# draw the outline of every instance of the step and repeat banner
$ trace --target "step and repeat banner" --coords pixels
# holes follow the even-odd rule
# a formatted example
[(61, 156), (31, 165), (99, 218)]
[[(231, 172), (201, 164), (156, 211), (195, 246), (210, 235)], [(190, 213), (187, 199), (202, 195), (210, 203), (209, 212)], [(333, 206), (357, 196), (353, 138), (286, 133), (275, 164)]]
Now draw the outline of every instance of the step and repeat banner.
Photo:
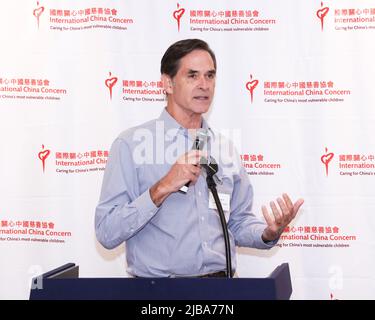
[(121, 131), (157, 117), (167, 103), (160, 80), (160, 59), (169, 45), (180, 39), (200, 38), (208, 42), (216, 54), (218, 66), (215, 100), (207, 117), (212, 126), (234, 141), (254, 188), (254, 213), (262, 218), (260, 207), (286, 192), (295, 200), (301, 196), (306, 200), (298, 216), (282, 235), (278, 245), (269, 251), (238, 248), (238, 273), (240, 277), (266, 277), (279, 264), (289, 262), (293, 289), (292, 299), (375, 299), (375, 238), (375, 92), (374, 88), (375, 62), (375, 2), (371, 0), (281, 0), (196, 0), (114, 0), (110, 1), (88, 0), (15, 0), (0, 3), (0, 156), (0, 253), (0, 299), (27, 299), (32, 277), (68, 262), (79, 264), (81, 277), (127, 277), (124, 246), (107, 251), (95, 239), (94, 214), (111, 143)]

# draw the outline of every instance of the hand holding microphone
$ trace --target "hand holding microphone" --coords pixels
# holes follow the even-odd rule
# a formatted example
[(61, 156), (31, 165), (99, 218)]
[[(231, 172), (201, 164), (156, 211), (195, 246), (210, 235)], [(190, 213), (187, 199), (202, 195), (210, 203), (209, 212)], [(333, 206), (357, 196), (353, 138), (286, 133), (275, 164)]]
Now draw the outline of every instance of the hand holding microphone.
[[(197, 129), (196, 136), (192, 148), (192, 150), (202, 150), (207, 141), (208, 133), (206, 129)], [(200, 172), (200, 170), (199, 169), (199, 174), (197, 174), (196, 179), (190, 180), (183, 186), (178, 190), (183, 193), (187, 193), (189, 186), (191, 182), (195, 183), (199, 176)], [(199, 163), (202, 158), (207, 158), (202, 156), (204, 155), (199, 154), (200, 158), (198, 159)]]
[(181, 156), (171, 168), (167, 174), (160, 181), (166, 192), (170, 193), (174, 192), (179, 191), (184, 187), (192, 183), (193, 184), (197, 181), (201, 172), (201, 168), (199, 164), (201, 158), (206, 154), (199, 150), (191, 150)]
[(196, 131), (194, 140), (191, 151), (188, 152), (179, 157), (166, 176), (162, 179), (163, 185), (167, 186), (169, 192), (174, 192), (178, 191), (185, 194), (188, 190), (190, 184), (194, 184), (198, 179), (201, 172), (201, 168), (200, 164), (201, 160), (206, 158), (206, 152), (203, 152), (202, 150), (207, 141), (208, 134), (206, 129), (201, 128)]
[(172, 193), (179, 191), (184, 185), (196, 182), (200, 176), (201, 168), (199, 164), (201, 159), (205, 154), (205, 153), (199, 150), (191, 150), (180, 157), (165, 176), (154, 185), (150, 189), (150, 195), (152, 200), (156, 206), (160, 206), (165, 199)]
[(188, 190), (190, 184), (195, 184), (199, 177), (201, 172), (201, 164), (202, 159), (207, 159), (207, 154), (202, 150), (207, 139), (207, 130), (203, 129), (198, 129), (192, 148), (192, 150), (182, 155), (171, 168), (167, 174), (153, 186), (150, 189), (150, 195), (153, 202), (159, 207), (165, 199), (172, 193), (178, 191), (185, 194)]

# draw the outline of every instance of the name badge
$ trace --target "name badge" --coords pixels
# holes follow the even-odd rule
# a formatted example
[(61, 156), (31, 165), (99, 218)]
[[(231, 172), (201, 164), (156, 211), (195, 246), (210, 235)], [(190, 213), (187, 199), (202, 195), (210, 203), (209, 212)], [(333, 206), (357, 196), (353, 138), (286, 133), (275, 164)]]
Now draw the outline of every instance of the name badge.
[[(230, 212), (230, 195), (228, 194), (222, 193), (218, 193), (218, 196), (220, 200), (222, 207), (224, 211)], [(209, 208), (217, 210), (217, 207), (213, 196), (211, 192), (209, 192)]]

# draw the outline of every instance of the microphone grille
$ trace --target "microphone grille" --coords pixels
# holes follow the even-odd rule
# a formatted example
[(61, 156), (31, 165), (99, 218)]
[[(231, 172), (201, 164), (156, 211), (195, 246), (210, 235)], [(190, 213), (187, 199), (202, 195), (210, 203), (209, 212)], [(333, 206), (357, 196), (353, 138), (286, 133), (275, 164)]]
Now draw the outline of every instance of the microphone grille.
[(202, 150), (203, 147), (207, 140), (208, 136), (208, 131), (207, 129), (199, 128), (196, 133), (196, 137), (194, 145), (194, 149), (198, 150)]
[(202, 139), (207, 139), (208, 135), (208, 131), (207, 129), (200, 128), (196, 130), (198, 131), (197, 132), (196, 134), (197, 138)]

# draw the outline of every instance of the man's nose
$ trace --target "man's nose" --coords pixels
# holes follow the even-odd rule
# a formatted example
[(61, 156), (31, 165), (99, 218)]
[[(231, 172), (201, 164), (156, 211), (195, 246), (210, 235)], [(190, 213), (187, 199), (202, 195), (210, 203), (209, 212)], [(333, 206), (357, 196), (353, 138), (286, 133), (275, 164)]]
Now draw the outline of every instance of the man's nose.
[(203, 75), (199, 78), (199, 82), (198, 84), (199, 88), (203, 90), (207, 90), (209, 87), (209, 83), (207, 78)]

